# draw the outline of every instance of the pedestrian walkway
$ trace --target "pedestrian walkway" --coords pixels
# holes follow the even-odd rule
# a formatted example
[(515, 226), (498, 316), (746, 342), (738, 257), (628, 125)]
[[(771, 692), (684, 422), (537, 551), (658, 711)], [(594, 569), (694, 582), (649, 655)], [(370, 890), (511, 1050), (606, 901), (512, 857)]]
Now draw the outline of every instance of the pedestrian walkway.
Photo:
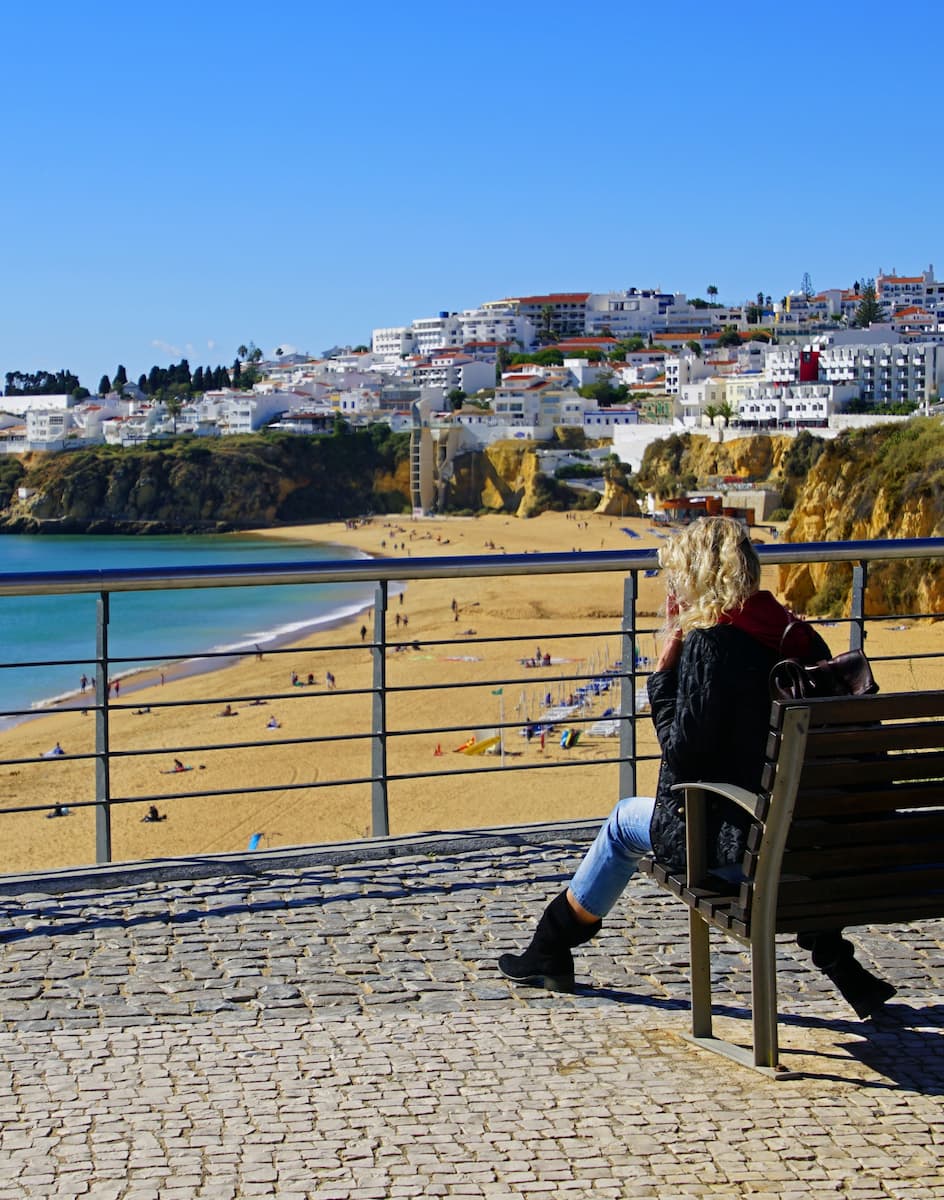
[[(569, 997), (513, 987), (493, 967), (498, 953), (521, 945), (546, 900), (564, 885), (589, 836), (566, 826), (465, 840), (428, 838), (390, 848), (374, 841), (352, 849), (246, 858), (228, 876), (196, 878), (184, 866), (113, 871), (108, 889), (94, 870), (59, 896), (29, 880), (0, 898), (0, 1199), (89, 1197), (93, 1200), (387, 1199), (420, 1196), (767, 1197), (944, 1198), (944, 923), (854, 932), (857, 942), (900, 991), (881, 1023), (860, 1023), (790, 942), (783, 942), (780, 977), (784, 1062), (808, 1072), (803, 1079), (774, 1083), (691, 1047), (681, 1036), (688, 1024), (685, 911), (645, 880), (636, 880), (599, 938), (579, 952), (579, 993)], [(724, 1034), (746, 1027), (748, 980), (745, 955), (732, 943), (720, 948), (715, 984)]]

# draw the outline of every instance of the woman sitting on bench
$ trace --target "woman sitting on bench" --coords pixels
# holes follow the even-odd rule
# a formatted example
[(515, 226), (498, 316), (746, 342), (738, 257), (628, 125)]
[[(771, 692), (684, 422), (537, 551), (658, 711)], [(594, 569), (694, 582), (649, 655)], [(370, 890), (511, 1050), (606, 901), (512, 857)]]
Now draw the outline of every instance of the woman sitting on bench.
[[(565, 891), (557, 896), (542, 915), (529, 946), (521, 955), (505, 954), (497, 961), (501, 973), (514, 982), (564, 991), (574, 990), (572, 949), (592, 939), (632, 877), (639, 857), (651, 853), (674, 870), (685, 870), (684, 804), (672, 785), (691, 780), (724, 781), (755, 791), (760, 787), (768, 733), (770, 668), (788, 655), (812, 662), (831, 656), (827, 646), (811, 626), (794, 618), (768, 591), (759, 591), (760, 563), (745, 529), (729, 517), (708, 517), (694, 522), (666, 542), (658, 553), (667, 584), (665, 639), (656, 667), (648, 682), (649, 701), (662, 756), (655, 798), (633, 796), (619, 801)], [(854, 946), (836, 930), (798, 936), (798, 941), (862, 1018), (876, 1013), (896, 991), (889, 983), (871, 974), (854, 958)], [(709, 811), (709, 864), (714, 874), (738, 880), (751, 818), (734, 805), (721, 800)]]

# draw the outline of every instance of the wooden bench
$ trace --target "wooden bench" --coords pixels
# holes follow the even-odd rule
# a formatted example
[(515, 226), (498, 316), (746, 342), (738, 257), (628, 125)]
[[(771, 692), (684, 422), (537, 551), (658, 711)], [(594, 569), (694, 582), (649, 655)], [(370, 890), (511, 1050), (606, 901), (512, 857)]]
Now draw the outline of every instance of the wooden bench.
[[(639, 868), (689, 906), (692, 1041), (780, 1079), (791, 1075), (778, 1062), (775, 935), (870, 924), (896, 924), (944, 916), (944, 691), (773, 703), (763, 786), (757, 794), (724, 783), (702, 782), (678, 785), (686, 806), (688, 874), (674, 874), (650, 856), (641, 861)], [(753, 1050), (747, 1050), (712, 1035), (709, 928), (715, 927), (749, 948), (752, 974)], [(706, 870), (706, 810), (713, 796), (723, 796), (749, 812), (756, 822), (749, 834), (741, 883), (726, 882)]]

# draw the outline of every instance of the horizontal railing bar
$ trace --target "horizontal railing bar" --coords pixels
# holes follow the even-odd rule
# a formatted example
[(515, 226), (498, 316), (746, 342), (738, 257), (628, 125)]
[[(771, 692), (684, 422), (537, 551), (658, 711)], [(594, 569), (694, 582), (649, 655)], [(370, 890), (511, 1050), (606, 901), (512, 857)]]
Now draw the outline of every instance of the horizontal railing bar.
[[(433, 558), (333, 560), (315, 563), (252, 563), (210, 567), (189, 566), (0, 574), (0, 595), (55, 594), (165, 590), (212, 587), (278, 586), (308, 583), (389, 581), (546, 574), (589, 574), (600, 572), (658, 569), (658, 550), (641, 550), (570, 552)], [(761, 563), (825, 562), (901, 558), (944, 557), (944, 538), (853, 540), (841, 543), (790, 543), (756, 546)]]
[[(501, 644), (532, 641), (536, 638), (555, 641), (584, 639), (597, 641), (607, 637), (618, 638), (622, 631), (618, 626), (610, 630), (598, 630), (587, 632), (556, 632), (543, 629), (537, 632), (476, 637), (473, 643), (469, 638), (432, 639), (420, 637), (405, 637), (399, 640), (389, 640), (384, 644), (388, 651), (398, 646), (411, 646), (418, 642), (425, 648), (436, 647)], [(109, 655), (109, 662), (112, 667), (130, 664), (139, 665), (142, 672), (153, 671), (163, 663), (194, 662), (212, 659), (240, 659), (254, 656), (256, 652), (251, 647), (235, 651), (197, 651), (186, 654), (170, 654), (150, 655), (144, 652), (126, 656)], [(296, 645), (264, 650), (265, 655), (335, 654), (353, 650), (376, 649), (380, 643), (371, 640), (348, 643), (335, 643), (325, 646), (300, 646)], [(91, 654), (85, 658), (9, 661), (0, 663), (0, 669), (27, 668), (50, 666), (88, 666)], [(636, 634), (657, 633), (658, 627), (637, 629)]]
[[(178, 756), (182, 754), (202, 753), (236, 749), (273, 749), (281, 746), (308, 745), (369, 740), (374, 736), (371, 732), (349, 732), (347, 733), (313, 735), (295, 738), (270, 738), (232, 743), (191, 744), (157, 748), (151, 747), (110, 748), (109, 757), (113, 759)], [(464, 722), (458, 725), (425, 727), (389, 728), (386, 736), (400, 738), (464, 733), (472, 729), (519, 730), (528, 725), (542, 725), (548, 723), (539, 715), (531, 719), (519, 718), (503, 721)], [(26, 758), (0, 759), (0, 766), (17, 766), (44, 763), (60, 764), (71, 762), (94, 760), (100, 756), (94, 752), (77, 752), (48, 759), (32, 757)], [(565, 725), (588, 725), (602, 719), (610, 721), (629, 721), (629, 715), (614, 714), (603, 719), (598, 714), (572, 715), (549, 722), (555, 727)], [(437, 776), (443, 772), (430, 772), (430, 777)]]
[[(180, 793), (160, 793), (130, 797), (110, 797), (110, 805), (145, 804), (187, 799), (203, 799), (287, 791), (314, 790), (331, 787), (366, 786), (376, 781), (374, 776), (332, 779)], [(590, 769), (610, 765), (616, 766), (628, 760), (625, 756), (595, 760), (591, 763), (581, 760), (518, 764), (501, 763), (438, 772), (388, 773), (386, 777), (389, 782), (407, 782), (416, 780), (486, 774), (495, 771), (524, 771), (563, 770), (579, 768)], [(55, 805), (49, 803), (42, 805), (21, 806), (0, 809), (0, 815), (27, 812), (46, 812)], [(63, 806), (70, 809), (95, 808), (98, 801), (70, 801)], [(650, 756), (637, 756), (637, 761), (650, 761)]]

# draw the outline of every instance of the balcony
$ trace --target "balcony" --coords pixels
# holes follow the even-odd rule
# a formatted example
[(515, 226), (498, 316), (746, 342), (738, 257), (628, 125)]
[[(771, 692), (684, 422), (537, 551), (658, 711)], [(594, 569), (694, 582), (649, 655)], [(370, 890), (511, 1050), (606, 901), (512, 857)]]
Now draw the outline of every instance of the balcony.
[[(333, 1197), (337, 1200), (462, 1195), (740, 1195), (748, 1173), (759, 1185), (808, 1193), (825, 1179), (855, 1194), (877, 1169), (888, 1194), (933, 1196), (941, 1191), (939, 1094), (944, 1067), (940, 1027), (944, 922), (854, 930), (865, 958), (899, 987), (889, 1019), (862, 1025), (788, 938), (778, 944), (784, 1059), (811, 1078), (778, 1086), (709, 1060), (682, 1040), (688, 1020), (686, 913), (644, 879), (634, 879), (598, 938), (578, 952), (578, 993), (572, 996), (512, 987), (494, 969), (497, 954), (524, 944), (546, 900), (564, 887), (597, 826), (589, 817), (470, 829), (469, 807), (504, 772), (513, 773), (521, 800), (591, 797), (599, 815), (636, 783), (649, 787), (656, 748), (637, 712), (637, 692), (651, 668), (643, 653), (659, 623), (643, 593), (656, 553), (649, 551), (368, 560), (303, 567), (180, 571), (162, 579), (91, 571), (79, 579), (2, 576), (0, 594), (46, 597), (79, 587), (96, 599), (96, 693), (88, 711), (95, 776), (89, 797), (75, 802), (99, 835), (140, 796), (122, 792), (121, 767), (131, 750), (164, 757), (177, 748), (140, 733), (133, 748), (117, 736), (141, 721), (135, 694), (112, 700), (106, 681), (128, 665), (108, 655), (112, 610), (137, 589), (225, 588), (247, 578), (287, 587), (365, 578), (376, 585), (369, 643), (340, 631), (327, 652), (363, 659), (363, 722), (335, 736), (369, 750), (368, 777), (290, 779), (278, 771), (290, 744), (220, 740), (215, 752), (271, 762), (269, 790), (322, 805), (330, 787), (347, 789), (352, 813), (369, 790), (372, 837), (123, 862), (67, 867), (0, 877), (4, 1097), (0, 1141), (3, 1200), (25, 1197)], [(539, 626), (555, 647), (587, 647), (546, 668), (520, 666), (520, 642), (533, 654), (532, 629), (430, 643), (440, 674), (434, 727), (418, 725), (390, 589), (404, 581), (453, 580), (457, 592), (514, 574), (534, 578), (536, 598), (575, 582), (583, 591), (617, 583), (621, 612), (587, 631)], [(564, 719), (588, 731), (607, 701), (618, 732), (598, 736), (586, 761), (556, 756), (425, 757), (423, 770), (404, 770), (394, 748), (405, 737), (459, 741), (456, 713), (470, 711), (480, 689), (511, 750), (526, 745), (513, 701), (519, 688), (584, 688), (601, 679), (611, 685)], [(906, 637), (895, 628), (933, 614), (868, 614), (865, 563), (944, 555), (941, 539), (911, 542), (762, 546), (763, 564), (842, 560), (855, 572), (851, 614), (826, 631), (833, 647)], [(926, 624), (902, 648), (871, 656), (882, 688), (907, 687), (916, 668), (943, 658), (939, 626)], [(455, 795), (457, 829), (390, 836), (384, 827), (426, 788)], [(751, 988), (744, 955), (733, 948), (714, 969), (723, 1033), (742, 1026)], [(180, 803), (231, 814), (239, 800), (195, 779), (168, 776), (168, 830)], [(268, 701), (324, 713), (341, 695), (287, 688), (280, 696), (215, 691), (211, 675), (201, 703)], [(11, 811), (11, 791), (28, 770), (48, 772), (47, 808), (61, 793), (64, 761), (3, 761), (7, 830), (29, 814)], [(704, 1112), (705, 1097), (738, 1116), (737, 1155)], [(314, 763), (334, 732), (320, 716), (305, 737)], [(169, 700), (155, 705), (154, 722), (175, 711)], [(608, 642), (623, 656), (618, 668), (601, 650)], [(297, 649), (272, 650), (288, 668)], [(827, 1089), (827, 1116), (811, 1104)]]

